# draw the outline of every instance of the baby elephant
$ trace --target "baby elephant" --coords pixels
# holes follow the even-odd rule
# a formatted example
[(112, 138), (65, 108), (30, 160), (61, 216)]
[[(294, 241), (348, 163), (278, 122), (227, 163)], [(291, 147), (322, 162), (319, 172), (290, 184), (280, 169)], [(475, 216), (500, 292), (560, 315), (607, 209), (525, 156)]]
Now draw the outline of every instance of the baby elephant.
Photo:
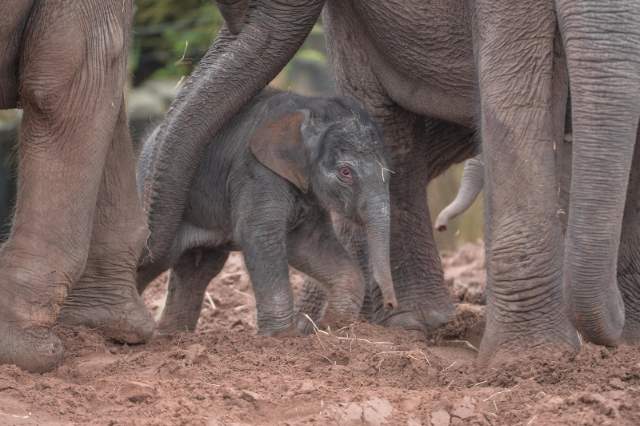
[[(142, 292), (149, 282), (164, 270), (171, 269), (167, 300), (157, 332), (166, 334), (195, 328), (207, 284), (222, 268), (231, 250), (242, 250), (256, 296), (258, 332), (267, 335), (295, 334), (293, 297), (288, 272), (289, 264), (326, 285), (330, 300), (323, 321), (333, 325), (344, 324), (358, 318), (364, 295), (363, 271), (339, 242), (332, 226), (331, 214), (365, 227), (372, 277), (381, 288), (386, 306), (390, 309), (396, 306), (389, 259), (390, 215), (387, 165), (380, 132), (365, 110), (352, 100), (341, 98), (314, 98), (267, 90), (248, 103), (211, 141), (207, 151), (199, 161), (197, 174), (192, 184), (185, 214), (177, 235), (166, 236), (173, 239), (171, 254), (167, 259), (152, 259), (139, 267), (138, 289)], [(147, 174), (159, 164), (154, 164), (155, 141), (153, 133), (143, 146), (138, 168), (138, 183), (140, 191)], [(166, 179), (180, 179), (180, 176), (166, 176)]]

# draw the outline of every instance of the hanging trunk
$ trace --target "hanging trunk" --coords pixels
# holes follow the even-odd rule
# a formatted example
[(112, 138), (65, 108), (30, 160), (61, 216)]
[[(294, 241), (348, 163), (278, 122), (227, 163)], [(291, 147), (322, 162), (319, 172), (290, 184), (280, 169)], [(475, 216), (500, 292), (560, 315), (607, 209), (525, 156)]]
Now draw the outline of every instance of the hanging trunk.
[(380, 288), (382, 294), (384, 307), (389, 310), (396, 308), (398, 304), (396, 298), (391, 274), (390, 261), (390, 212), (389, 197), (387, 193), (386, 195), (375, 196), (370, 198), (366, 208), (365, 220), (364, 220), (367, 239), (370, 267), (373, 279)]
[(587, 340), (600, 344), (614, 345), (619, 342), (624, 322), (624, 309), (616, 279), (616, 268), (622, 219), (638, 120), (640, 116), (640, 55), (638, 51), (640, 44), (640, 6), (633, 2), (556, 0), (557, 13), (566, 51), (570, 85), (573, 134), (572, 176), (569, 215), (565, 250), (564, 277), (567, 300), (571, 314), (577, 328)]
[(286, 1), (268, 1), (264, 0), (250, 9), (248, 18), (240, 34), (236, 38), (223, 30), (174, 101), (156, 135), (158, 139), (153, 168), (145, 180), (143, 200), (151, 232), (147, 247), (147, 256), (159, 259), (166, 257), (176, 234), (177, 227), (183, 215), (186, 197), (199, 161), (206, 146), (221, 127), (247, 102), (271, 81), (293, 56), (312, 28), (322, 8), (323, 0)]

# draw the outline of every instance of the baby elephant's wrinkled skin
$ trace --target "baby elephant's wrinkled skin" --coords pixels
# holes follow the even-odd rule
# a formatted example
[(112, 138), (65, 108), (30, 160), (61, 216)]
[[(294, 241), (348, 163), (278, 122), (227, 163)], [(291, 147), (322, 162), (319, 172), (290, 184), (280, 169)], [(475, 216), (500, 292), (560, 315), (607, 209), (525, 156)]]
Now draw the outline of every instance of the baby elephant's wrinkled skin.
[[(187, 208), (177, 235), (162, 237), (173, 239), (172, 248), (167, 258), (155, 258), (151, 252), (139, 268), (138, 288), (141, 293), (150, 281), (163, 271), (171, 268), (168, 298), (158, 329), (159, 335), (195, 329), (207, 284), (222, 268), (231, 250), (242, 250), (255, 292), (259, 333), (267, 335), (290, 335), (302, 331), (302, 327), (295, 327), (293, 299), (288, 272), (289, 264), (328, 286), (329, 302), (323, 320), (327, 325), (347, 324), (359, 315), (364, 295), (364, 273), (339, 242), (332, 225), (331, 214), (365, 228), (372, 277), (382, 290), (388, 309), (397, 305), (390, 272), (389, 249), (390, 216), (387, 162), (379, 130), (366, 112), (354, 101), (343, 98), (313, 98), (267, 90), (246, 105), (235, 118), (212, 138), (205, 156), (193, 167), (199, 167), (189, 195)], [(157, 148), (156, 130), (144, 144), (138, 166), (138, 185), (145, 198), (143, 181), (156, 166), (153, 158)], [(163, 179), (170, 180), (184, 177), (159, 175)]]

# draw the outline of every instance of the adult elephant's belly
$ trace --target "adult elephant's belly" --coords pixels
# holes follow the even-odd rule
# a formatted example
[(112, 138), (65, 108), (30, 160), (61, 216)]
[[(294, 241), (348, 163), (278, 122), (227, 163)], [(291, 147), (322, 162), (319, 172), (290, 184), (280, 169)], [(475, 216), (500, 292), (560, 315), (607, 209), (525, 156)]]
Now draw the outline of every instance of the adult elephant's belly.
[(473, 124), (474, 107), (475, 79), (471, 25), (471, 12), (466, 0), (449, 0), (445, 2), (438, 0), (356, 0), (355, 7), (369, 39), (366, 45), (371, 66), (378, 79), (392, 99), (406, 109), (422, 115), (426, 115), (469, 126)]

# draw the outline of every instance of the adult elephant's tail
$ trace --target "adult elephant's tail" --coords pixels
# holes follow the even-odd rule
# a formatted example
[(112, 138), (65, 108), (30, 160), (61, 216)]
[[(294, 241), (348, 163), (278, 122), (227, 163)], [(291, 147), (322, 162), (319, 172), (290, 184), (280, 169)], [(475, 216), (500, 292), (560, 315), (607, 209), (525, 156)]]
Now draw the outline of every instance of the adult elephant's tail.
[(484, 184), (484, 165), (481, 153), (479, 155), (465, 162), (461, 184), (455, 199), (440, 212), (435, 222), (434, 227), (437, 231), (447, 231), (449, 221), (460, 215), (470, 208), (483, 188)]

